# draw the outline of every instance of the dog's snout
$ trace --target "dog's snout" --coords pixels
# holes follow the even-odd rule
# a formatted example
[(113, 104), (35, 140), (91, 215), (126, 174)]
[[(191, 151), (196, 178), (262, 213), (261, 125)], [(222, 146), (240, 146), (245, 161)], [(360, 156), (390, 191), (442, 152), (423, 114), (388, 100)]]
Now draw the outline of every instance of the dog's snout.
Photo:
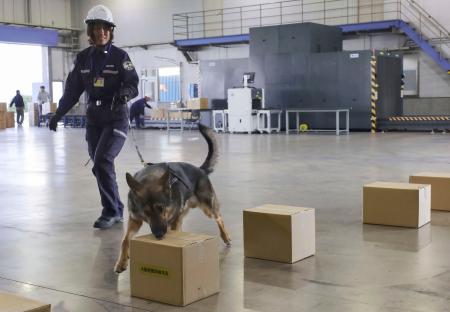
[(156, 228), (152, 228), (152, 231), (154, 235), (157, 239), (162, 239), (165, 235), (167, 231), (167, 228), (165, 227), (158, 228), (160, 227)]

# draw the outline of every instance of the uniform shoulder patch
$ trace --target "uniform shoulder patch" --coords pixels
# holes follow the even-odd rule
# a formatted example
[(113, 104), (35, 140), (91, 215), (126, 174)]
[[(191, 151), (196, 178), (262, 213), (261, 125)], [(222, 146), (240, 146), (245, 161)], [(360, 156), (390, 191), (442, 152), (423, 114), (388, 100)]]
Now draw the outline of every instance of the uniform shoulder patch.
[(134, 69), (134, 66), (132, 62), (130, 61), (126, 61), (124, 62), (123, 63), (123, 68), (126, 70), (130, 71)]

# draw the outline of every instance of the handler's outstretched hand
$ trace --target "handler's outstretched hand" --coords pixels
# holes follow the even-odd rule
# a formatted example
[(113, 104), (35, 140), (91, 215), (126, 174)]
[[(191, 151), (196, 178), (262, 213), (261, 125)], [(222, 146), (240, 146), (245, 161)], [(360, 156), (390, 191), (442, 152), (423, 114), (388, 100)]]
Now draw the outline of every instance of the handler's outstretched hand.
[(56, 131), (57, 125), (58, 120), (57, 120), (56, 116), (55, 116), (51, 117), (51, 118), (49, 122), (49, 129), (55, 131)]

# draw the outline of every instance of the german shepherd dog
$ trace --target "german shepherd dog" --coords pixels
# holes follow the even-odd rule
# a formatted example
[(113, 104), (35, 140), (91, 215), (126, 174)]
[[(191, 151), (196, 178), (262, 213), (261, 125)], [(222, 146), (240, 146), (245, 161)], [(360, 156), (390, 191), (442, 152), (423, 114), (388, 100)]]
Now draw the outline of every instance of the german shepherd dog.
[(200, 132), (208, 144), (208, 154), (203, 164), (199, 167), (183, 162), (149, 164), (132, 176), (126, 172), (127, 183), (130, 188), (128, 199), (129, 219), (126, 233), (122, 242), (120, 254), (115, 266), (115, 272), (120, 273), (126, 270), (128, 264), (130, 240), (137, 233), (144, 222), (149, 224), (152, 232), (157, 239), (163, 239), (169, 227), (172, 230), (180, 230), (183, 218), (191, 208), (199, 207), (210, 218), (214, 218), (219, 227), (221, 239), (229, 246), (231, 241), (230, 237), (225, 229), (219, 209), (219, 203), (212, 185), (208, 176), (213, 170), (218, 158), (217, 143), (212, 130), (202, 125), (198, 125)]

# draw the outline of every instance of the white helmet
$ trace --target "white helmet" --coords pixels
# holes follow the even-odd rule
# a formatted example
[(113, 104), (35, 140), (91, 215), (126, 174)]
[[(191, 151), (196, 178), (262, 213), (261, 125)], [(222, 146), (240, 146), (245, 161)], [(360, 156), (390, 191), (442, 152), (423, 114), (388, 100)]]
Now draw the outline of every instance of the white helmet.
[(85, 21), (86, 24), (97, 22), (103, 22), (108, 24), (113, 27), (117, 26), (114, 23), (112, 12), (105, 6), (103, 5), (98, 5), (96, 6), (95, 6), (89, 10), (86, 18)]

